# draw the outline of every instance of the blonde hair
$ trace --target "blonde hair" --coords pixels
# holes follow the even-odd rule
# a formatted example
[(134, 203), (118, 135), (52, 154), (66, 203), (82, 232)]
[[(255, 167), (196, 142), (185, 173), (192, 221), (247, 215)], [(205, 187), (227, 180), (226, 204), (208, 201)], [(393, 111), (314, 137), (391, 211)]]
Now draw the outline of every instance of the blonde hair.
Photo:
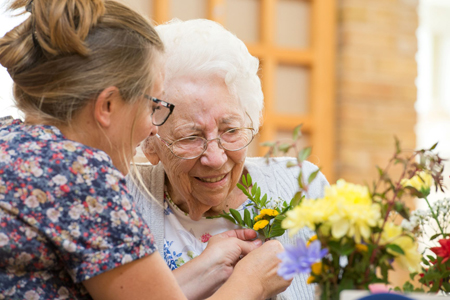
[(11, 10), (24, 8), (31, 13), (29, 18), (6, 34), (0, 41), (0, 62), (8, 71), (14, 82), (14, 99), (16, 106), (28, 116), (38, 118), (44, 122), (70, 124), (73, 115), (108, 86), (117, 86), (125, 101), (134, 102), (153, 84), (153, 68), (148, 68), (154, 61), (155, 53), (162, 52), (164, 47), (157, 33), (146, 19), (124, 5), (114, 1), (102, 0), (16, 0), (10, 6)]

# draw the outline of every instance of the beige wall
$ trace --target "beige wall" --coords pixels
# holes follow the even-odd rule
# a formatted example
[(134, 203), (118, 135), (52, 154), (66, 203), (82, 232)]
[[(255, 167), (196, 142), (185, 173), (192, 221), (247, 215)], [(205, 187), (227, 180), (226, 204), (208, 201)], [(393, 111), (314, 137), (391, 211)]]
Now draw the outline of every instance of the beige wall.
[(385, 165), (394, 152), (394, 135), (400, 138), (404, 148), (414, 149), (416, 144), (414, 129), (417, 120), (414, 104), (416, 100), (416, 90), (415, 81), (417, 74), (417, 67), (415, 59), (417, 48), (416, 30), (418, 26), (417, 6), (419, 0), (401, 0), (397, 1), (385, 0), (341, 0), (339, 8), (339, 36), (337, 74), (337, 166), (338, 175), (350, 181), (362, 183), (364, 179), (368, 180), (376, 175), (375, 165)]

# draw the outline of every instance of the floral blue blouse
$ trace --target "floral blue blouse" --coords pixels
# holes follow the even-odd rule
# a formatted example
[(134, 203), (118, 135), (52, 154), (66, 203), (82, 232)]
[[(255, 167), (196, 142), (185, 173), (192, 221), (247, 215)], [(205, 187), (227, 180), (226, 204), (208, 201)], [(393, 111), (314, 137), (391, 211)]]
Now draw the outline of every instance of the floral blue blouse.
[(110, 158), (102, 151), (66, 139), (56, 127), (25, 125), (20, 120), (10, 120), (0, 122), (0, 299), (91, 299), (81, 282), (104, 272), (152, 253), (156, 250), (151, 233), (135, 210), (132, 197), (129, 195), (123, 175), (113, 166)]

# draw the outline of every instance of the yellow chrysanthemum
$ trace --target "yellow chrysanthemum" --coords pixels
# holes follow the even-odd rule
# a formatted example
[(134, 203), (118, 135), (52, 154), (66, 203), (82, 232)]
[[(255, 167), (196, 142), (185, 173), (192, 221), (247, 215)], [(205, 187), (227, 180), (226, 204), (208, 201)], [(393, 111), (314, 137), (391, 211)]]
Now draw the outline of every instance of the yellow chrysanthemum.
[(433, 181), (432, 177), (429, 173), (422, 171), (418, 173), (415, 176), (410, 179), (402, 179), (401, 183), (403, 187), (409, 186), (413, 187), (419, 191), (428, 194)]
[(267, 220), (261, 220), (257, 222), (256, 222), (253, 227), (254, 230), (257, 230), (262, 229), (268, 225), (269, 223), (269, 221)]
[(317, 235), (314, 235), (308, 240), (306, 245), (309, 246), (313, 241), (317, 240), (318, 236), (317, 238)]
[(315, 282), (315, 277), (311, 275), (307, 278), (307, 284), (311, 284)]
[(258, 215), (253, 219), (256, 221), (260, 220), (265, 216), (269, 216), (274, 217), (278, 215), (280, 213), (276, 210), (272, 209), (262, 209), (259, 215)]
[(364, 186), (347, 183), (343, 180), (338, 180), (336, 184), (326, 188), (324, 198), (315, 200), (309, 199), (303, 200), (301, 204), (287, 213), (287, 217), (282, 223), (283, 228), (290, 229), (290, 235), (295, 234), (298, 230), (305, 226), (315, 230), (316, 225), (320, 223), (322, 227), (332, 229), (322, 233), (326, 234), (331, 233), (334, 238), (339, 239), (344, 236), (353, 237), (358, 244), (363, 239), (369, 239), (371, 232), (370, 227), (375, 227), (381, 216), (380, 209), (380, 205), (372, 203), (368, 189)]

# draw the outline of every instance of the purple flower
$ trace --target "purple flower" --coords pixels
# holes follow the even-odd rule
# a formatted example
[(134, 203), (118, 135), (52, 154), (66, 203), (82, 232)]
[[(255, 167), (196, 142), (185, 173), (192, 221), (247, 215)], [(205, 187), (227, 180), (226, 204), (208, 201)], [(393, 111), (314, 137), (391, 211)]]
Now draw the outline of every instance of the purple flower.
[(279, 266), (278, 275), (282, 277), (286, 280), (292, 279), (296, 274), (303, 273), (311, 273), (311, 265), (320, 260), (328, 253), (328, 249), (321, 249), (321, 245), (319, 240), (314, 241), (307, 247), (304, 240), (297, 240), (297, 246), (285, 245), (285, 251), (279, 254), (278, 256), (282, 261)]

